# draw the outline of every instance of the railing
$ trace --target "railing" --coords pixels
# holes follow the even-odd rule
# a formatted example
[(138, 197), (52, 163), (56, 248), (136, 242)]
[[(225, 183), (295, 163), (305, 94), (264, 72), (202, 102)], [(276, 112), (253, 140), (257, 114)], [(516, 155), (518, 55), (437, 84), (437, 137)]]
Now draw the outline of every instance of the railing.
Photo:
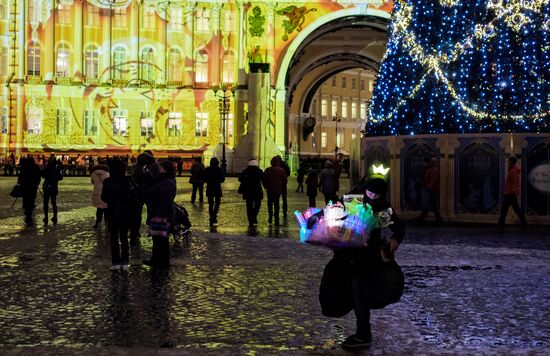
[(184, 87), (184, 82), (182, 81), (167, 81), (166, 86), (169, 87), (174, 87), (178, 88), (180, 87)]
[(200, 89), (209, 89), (210, 87), (210, 83), (208, 82), (195, 82), (194, 85), (195, 88)]
[(112, 82), (112, 86), (119, 87), (126, 87), (128, 84), (128, 80), (122, 79), (113, 79)]
[(98, 78), (84, 78), (83, 81), (84, 84), (87, 85), (100, 85), (100, 79)]
[(42, 76), (38, 75), (26, 75), (26, 77), (25, 78), (27, 83), (32, 84), (38, 84), (42, 83)]
[(66, 77), (56, 76), (55, 79), (56, 84), (67, 85), (71, 85), (72, 83), (72, 79), (70, 77)]

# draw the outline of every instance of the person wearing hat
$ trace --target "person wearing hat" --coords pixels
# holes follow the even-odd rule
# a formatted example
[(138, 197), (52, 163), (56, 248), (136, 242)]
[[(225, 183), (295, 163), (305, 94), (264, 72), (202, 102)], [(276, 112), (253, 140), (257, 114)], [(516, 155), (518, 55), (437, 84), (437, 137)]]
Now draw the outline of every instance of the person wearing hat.
[(388, 186), (383, 176), (374, 174), (367, 179), (363, 199), (363, 203), (370, 206), (374, 214), (386, 211), (391, 212), (389, 227), (393, 234), (389, 240), (383, 240), (381, 234), (381, 227), (371, 230), (367, 248), (361, 248), (355, 247), (335, 249), (333, 260), (341, 266), (349, 278), (349, 288), (352, 292), (352, 303), (356, 318), (356, 332), (344, 340), (341, 346), (345, 349), (364, 349), (370, 347), (372, 340), (370, 320), (370, 306), (365, 296), (368, 285), (367, 276), (374, 274), (383, 268), (384, 260), (382, 256), (382, 250), (393, 260), (393, 256), (404, 237), (405, 230), (403, 225), (398, 218), (387, 199)]

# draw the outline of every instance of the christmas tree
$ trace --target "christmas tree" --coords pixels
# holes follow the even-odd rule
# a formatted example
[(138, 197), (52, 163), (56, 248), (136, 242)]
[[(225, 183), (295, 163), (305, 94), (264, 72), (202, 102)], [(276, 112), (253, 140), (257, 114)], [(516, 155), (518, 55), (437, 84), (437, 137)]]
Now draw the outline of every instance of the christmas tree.
[(550, 126), (550, 0), (396, 0), (390, 31), (390, 38), (371, 102), (366, 127), (366, 135), (395, 135), (490, 132), (549, 132)]

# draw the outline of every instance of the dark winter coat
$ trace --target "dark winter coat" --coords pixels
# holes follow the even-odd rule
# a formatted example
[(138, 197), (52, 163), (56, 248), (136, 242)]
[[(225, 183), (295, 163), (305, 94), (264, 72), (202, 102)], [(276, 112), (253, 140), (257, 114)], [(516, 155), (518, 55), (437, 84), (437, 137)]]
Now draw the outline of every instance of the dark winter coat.
[(18, 178), (18, 182), (22, 189), (23, 195), (32, 194), (32, 192), (36, 192), (40, 183), (40, 169), (38, 165), (34, 161), (31, 157), (31, 159), (26, 158), (23, 164), (21, 164), (20, 173)]
[(204, 170), (204, 181), (206, 184), (206, 197), (221, 197), (222, 195), (221, 183), (225, 182), (225, 177), (222, 170), (219, 166), (219, 162), (217, 158), (213, 157), (210, 162), (210, 166)]
[(157, 180), (157, 176), (159, 173), (159, 169), (158, 164), (154, 158), (154, 157), (149, 154), (145, 153), (141, 153), (138, 157), (136, 166), (132, 177), (132, 181), (137, 192), (137, 197), (140, 201), (145, 202), (150, 188), (154, 185)]
[(244, 200), (253, 199), (263, 199), (263, 194), (262, 181), (264, 174), (262, 170), (257, 166), (251, 165), (253, 166), (248, 166), (240, 174), (238, 179), (241, 183), (243, 198)]
[(308, 196), (315, 197), (317, 196), (318, 184), (318, 176), (317, 171), (316, 171), (312, 169), (309, 173), (305, 181), (307, 187), (306, 190), (306, 195)]
[(63, 179), (61, 172), (61, 168), (58, 163), (56, 159), (52, 161), (49, 161), (45, 169), (41, 172), (41, 176), (44, 178), (43, 187), (43, 191), (48, 193), (50, 195), (58, 195), (58, 182)]
[(190, 170), (191, 175), (189, 181), (189, 183), (194, 184), (203, 184), (204, 182), (204, 172), (205, 168), (203, 164), (200, 162), (194, 162)]
[(176, 182), (175, 178), (166, 173), (160, 173), (155, 184), (148, 190), (148, 197), (147, 204), (149, 213), (152, 219), (153, 217), (168, 218), (172, 223), (174, 220), (174, 216), (175, 214), (173, 201), (176, 195)]
[(271, 161), (271, 166), (266, 169), (264, 173), (264, 177), (262, 182), (265, 189), (267, 190), (268, 194), (275, 195), (281, 195), (286, 186), (287, 182), (287, 176), (285, 170), (279, 166), (280, 160), (275, 156)]
[(330, 195), (335, 195), (338, 190), (338, 175), (336, 171), (332, 167), (332, 165), (326, 164), (324, 169), (321, 172), (319, 176), (319, 182), (320, 190), (327, 195), (332, 196)]

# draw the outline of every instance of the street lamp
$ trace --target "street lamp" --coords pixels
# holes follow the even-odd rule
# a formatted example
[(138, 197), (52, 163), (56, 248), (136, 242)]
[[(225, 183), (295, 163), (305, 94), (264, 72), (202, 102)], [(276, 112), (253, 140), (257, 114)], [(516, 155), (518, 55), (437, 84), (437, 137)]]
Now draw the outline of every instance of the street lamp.
[(218, 99), (219, 105), (219, 110), (222, 121), (222, 136), (223, 140), (222, 145), (222, 154), (221, 167), (225, 176), (227, 170), (226, 149), (227, 126), (226, 123), (228, 113), (231, 111), (230, 100), (234, 95), (237, 88), (229, 84), (225, 83), (220, 86), (216, 85), (212, 87), (213, 92)]
[(339, 122), (342, 120), (336, 116), (334, 117), (333, 117), (332, 121), (335, 122), (335, 155), (337, 155), (339, 149), (337, 140), (338, 136), (338, 122)]

